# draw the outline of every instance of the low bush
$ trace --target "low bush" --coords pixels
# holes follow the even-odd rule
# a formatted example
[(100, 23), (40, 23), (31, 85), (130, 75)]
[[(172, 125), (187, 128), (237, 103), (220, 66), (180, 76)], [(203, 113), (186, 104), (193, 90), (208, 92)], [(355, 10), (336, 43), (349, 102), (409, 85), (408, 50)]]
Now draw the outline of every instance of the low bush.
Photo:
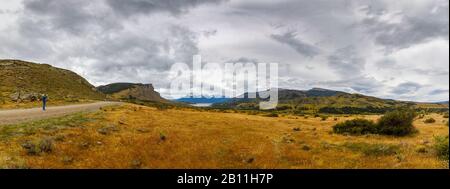
[(160, 137), (160, 141), (165, 141), (167, 138), (166, 134), (162, 132), (160, 132), (159, 139)]
[(433, 118), (429, 118), (425, 120), (424, 123), (431, 124), (429, 123), (434, 123), (437, 121)]
[(369, 120), (358, 118), (356, 119), (350, 120), (344, 121), (346, 122), (336, 124), (333, 128), (333, 132), (335, 133), (342, 134), (346, 133), (347, 134), (358, 135), (374, 133), (376, 129), (376, 126), (374, 122)]
[(417, 131), (413, 125), (414, 118), (416, 117), (416, 113), (414, 111), (410, 110), (397, 110), (395, 111), (389, 112), (379, 119), (377, 125), (377, 130), (375, 134), (392, 135), (399, 136), (403, 136), (411, 134), (417, 132)]
[(359, 118), (357, 119), (345, 121), (346, 122), (336, 124), (333, 128), (333, 132), (340, 134), (351, 134), (355, 135), (372, 134), (392, 135), (397, 136), (402, 136), (406, 135), (411, 134), (417, 131), (414, 127), (412, 123), (416, 116), (415, 112), (406, 110), (402, 111), (398, 110), (398, 111), (389, 112), (379, 119), (377, 124), (369, 120)]
[(449, 137), (447, 136), (437, 136), (439, 137), (435, 137), (435, 139), (434, 148), (438, 157), (438, 158), (449, 161)]

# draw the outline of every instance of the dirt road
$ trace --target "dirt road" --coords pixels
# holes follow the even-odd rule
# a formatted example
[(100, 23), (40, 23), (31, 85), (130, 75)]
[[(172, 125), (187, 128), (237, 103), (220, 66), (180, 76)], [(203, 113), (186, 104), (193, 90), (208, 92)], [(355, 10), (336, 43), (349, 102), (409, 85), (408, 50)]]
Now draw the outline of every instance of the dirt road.
[(95, 102), (97, 103), (83, 104), (73, 105), (61, 106), (47, 107), (47, 111), (43, 111), (42, 108), (23, 109), (9, 110), (0, 110), (0, 125), (20, 123), (21, 122), (36, 120), (48, 118), (57, 117), (79, 112), (86, 111), (90, 111), (97, 110), (102, 107), (112, 105), (117, 105), (122, 103), (116, 102)]

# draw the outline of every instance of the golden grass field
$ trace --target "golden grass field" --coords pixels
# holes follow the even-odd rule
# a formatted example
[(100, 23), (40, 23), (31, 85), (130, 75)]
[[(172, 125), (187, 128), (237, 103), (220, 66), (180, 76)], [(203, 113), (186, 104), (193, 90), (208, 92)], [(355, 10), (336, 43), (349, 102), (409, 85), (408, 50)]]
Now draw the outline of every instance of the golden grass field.
[[(448, 161), (437, 159), (432, 147), (435, 136), (448, 136), (450, 128), (446, 125), (448, 120), (441, 115), (435, 114), (426, 115), (424, 119), (417, 119), (414, 124), (420, 133), (405, 137), (381, 136), (377, 135), (351, 136), (332, 134), (332, 125), (358, 116), (341, 117), (332, 116), (323, 122), (320, 117), (298, 117), (289, 115), (278, 117), (266, 117), (259, 115), (249, 115), (241, 113), (224, 113), (182, 109), (160, 110), (150, 107), (127, 104), (122, 106), (108, 107), (96, 112), (78, 114), (55, 119), (17, 125), (0, 126), (0, 168), (256, 168), (261, 169), (284, 168), (290, 169), (365, 168), (442, 168), (449, 169)], [(40, 145), (40, 141), (51, 141), (52, 151), (31, 155), (21, 146), (28, 141)], [(426, 124), (422, 121), (430, 117), (436, 118), (436, 123)], [(368, 116), (359, 116), (375, 120), (380, 116), (372, 115)]]

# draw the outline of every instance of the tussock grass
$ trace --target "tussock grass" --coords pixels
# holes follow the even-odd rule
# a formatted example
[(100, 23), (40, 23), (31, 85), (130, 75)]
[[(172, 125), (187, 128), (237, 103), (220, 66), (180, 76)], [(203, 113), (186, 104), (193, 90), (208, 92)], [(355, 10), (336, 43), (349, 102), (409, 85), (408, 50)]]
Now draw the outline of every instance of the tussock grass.
[(367, 156), (381, 156), (394, 155), (398, 153), (399, 153), (399, 149), (400, 149), (398, 145), (382, 144), (380, 143), (372, 144), (361, 142), (359, 143), (345, 143), (343, 146), (351, 150), (358, 152), (360, 152)]
[(27, 136), (33, 135), (41, 131), (49, 132), (71, 127), (76, 127), (81, 126), (83, 123), (94, 120), (86, 117), (86, 113), (78, 113), (76, 114), (70, 115), (58, 118), (54, 118), (18, 124), (0, 126), (0, 140), (4, 140), (8, 139), (12, 137)]

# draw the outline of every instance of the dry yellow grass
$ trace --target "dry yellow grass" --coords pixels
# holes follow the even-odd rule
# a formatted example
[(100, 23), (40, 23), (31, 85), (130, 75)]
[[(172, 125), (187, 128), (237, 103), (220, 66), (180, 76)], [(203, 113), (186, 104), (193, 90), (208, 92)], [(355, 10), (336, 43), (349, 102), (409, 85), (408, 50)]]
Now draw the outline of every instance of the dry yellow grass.
[[(100, 112), (83, 115), (91, 120), (78, 125), (74, 125), (62, 129), (40, 130), (28, 136), (14, 136), (0, 142), (0, 166), (8, 168), (14, 167), (35, 168), (261, 168), (265, 169), (278, 168), (298, 169), (309, 168), (448, 168), (448, 162), (437, 159), (431, 148), (434, 136), (449, 135), (448, 127), (443, 122), (448, 120), (437, 114), (425, 116), (435, 118), (438, 122), (426, 125), (422, 120), (416, 120), (414, 124), (420, 130), (418, 134), (406, 137), (396, 137), (372, 135), (362, 136), (348, 136), (332, 134), (332, 126), (337, 123), (357, 116), (340, 117), (336, 121), (333, 117), (321, 122), (321, 118), (286, 116), (275, 118), (233, 113), (202, 112), (191, 110), (159, 110), (152, 108), (128, 104), (120, 107), (109, 107)], [(50, 153), (46, 153), (36, 156), (27, 155), (25, 150), (20, 145), (26, 140), (42, 139), (49, 136), (54, 138), (54, 150)], [(346, 147), (347, 144), (369, 144), (393, 145), (399, 148), (398, 153), (383, 155), (371, 155)], [(358, 116), (375, 120), (379, 116)], [(428, 151), (421, 153), (417, 150), (422, 147)], [(293, 130), (298, 127), (300, 131)]]

